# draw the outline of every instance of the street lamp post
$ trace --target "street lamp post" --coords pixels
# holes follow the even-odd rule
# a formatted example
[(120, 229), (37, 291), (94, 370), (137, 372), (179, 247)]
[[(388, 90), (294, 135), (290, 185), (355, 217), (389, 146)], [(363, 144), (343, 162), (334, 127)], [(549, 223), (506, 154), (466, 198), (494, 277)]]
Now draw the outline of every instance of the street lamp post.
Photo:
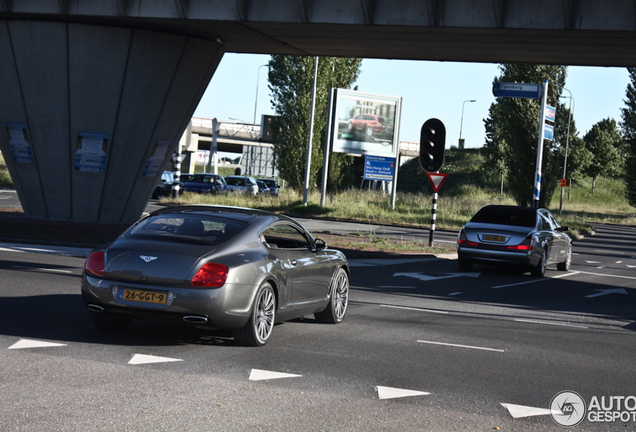
[(462, 105), (462, 112), (460, 126), (460, 131), (458, 144), (459, 148), (463, 148), (464, 147), (462, 141), (462, 136), (463, 120), (465, 103), (468, 102), (476, 102), (476, 100), (465, 100)]
[[(570, 128), (573, 106), (573, 102), (575, 107), (575, 101), (572, 95), (571, 91), (565, 88), (562, 89), (565, 90), (570, 94), (569, 98), (570, 100), (569, 116), (568, 120), (568, 124), (566, 140), (566, 144), (562, 179), (566, 179), (566, 172), (569, 142)], [(560, 201), (559, 212), (560, 216), (562, 212), (563, 199), (564, 195), (564, 187), (561, 185)], [(563, 97), (567, 97), (569, 96), (560, 96)]]
[(264, 65), (259, 66), (257, 74), (257, 78), (256, 93), (255, 99), (254, 118), (253, 123), (256, 124), (257, 105), (258, 99), (258, 95), (259, 81), (260, 71), (262, 67), (267, 67), (270, 65), (266, 64)]

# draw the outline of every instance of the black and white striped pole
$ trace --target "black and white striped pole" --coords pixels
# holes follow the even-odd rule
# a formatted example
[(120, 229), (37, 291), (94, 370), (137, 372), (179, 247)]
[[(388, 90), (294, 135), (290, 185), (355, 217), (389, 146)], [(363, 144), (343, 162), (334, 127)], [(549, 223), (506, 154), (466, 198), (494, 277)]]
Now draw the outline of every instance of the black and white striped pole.
[(429, 234), (429, 247), (432, 247), (434, 243), (434, 238), (436, 218), (437, 205), (438, 193), (434, 191), (433, 196), (432, 207), (431, 220)]

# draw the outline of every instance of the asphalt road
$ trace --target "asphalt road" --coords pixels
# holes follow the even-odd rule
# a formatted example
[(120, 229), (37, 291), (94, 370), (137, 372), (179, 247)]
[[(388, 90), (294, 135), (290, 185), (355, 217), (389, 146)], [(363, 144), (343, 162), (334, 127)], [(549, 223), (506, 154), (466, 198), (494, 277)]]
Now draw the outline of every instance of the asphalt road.
[[(272, 431), (467, 431), (514, 430), (533, 431), (562, 430), (549, 415), (550, 402), (560, 391), (576, 391), (588, 404), (596, 397), (636, 397), (634, 362), (636, 351), (636, 228), (604, 225), (597, 227), (597, 235), (575, 242), (572, 270), (564, 273), (550, 267), (542, 280), (510, 270), (476, 266), (471, 273), (458, 273), (456, 260), (421, 257), (351, 260), (351, 300), (346, 320), (340, 325), (320, 325), (311, 317), (278, 325), (269, 344), (261, 348), (238, 348), (227, 335), (135, 322), (126, 333), (103, 333), (92, 326), (79, 294), (82, 260), (80, 249), (39, 248), (0, 244), (0, 430), (39, 431), (171, 431), (175, 430)], [(636, 421), (600, 423), (587, 420), (573, 430), (636, 430)]]

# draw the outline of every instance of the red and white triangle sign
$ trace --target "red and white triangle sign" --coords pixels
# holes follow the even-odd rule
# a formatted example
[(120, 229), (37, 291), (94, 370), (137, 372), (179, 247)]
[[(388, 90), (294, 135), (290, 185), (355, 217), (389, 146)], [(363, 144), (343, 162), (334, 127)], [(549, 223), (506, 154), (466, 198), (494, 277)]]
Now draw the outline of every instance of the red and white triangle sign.
[(437, 193), (448, 176), (448, 174), (438, 173), (427, 173), (427, 176), (433, 188), (433, 192)]

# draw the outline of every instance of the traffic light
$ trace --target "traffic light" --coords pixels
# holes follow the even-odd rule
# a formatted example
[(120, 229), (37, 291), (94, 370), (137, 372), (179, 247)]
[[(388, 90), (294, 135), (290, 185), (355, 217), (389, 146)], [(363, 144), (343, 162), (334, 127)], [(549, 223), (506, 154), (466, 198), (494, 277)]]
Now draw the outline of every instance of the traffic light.
[(445, 126), (439, 119), (429, 119), (422, 125), (420, 140), (420, 155), (419, 157), (420, 165), (424, 171), (431, 173), (438, 172), (444, 164), (445, 160)]

